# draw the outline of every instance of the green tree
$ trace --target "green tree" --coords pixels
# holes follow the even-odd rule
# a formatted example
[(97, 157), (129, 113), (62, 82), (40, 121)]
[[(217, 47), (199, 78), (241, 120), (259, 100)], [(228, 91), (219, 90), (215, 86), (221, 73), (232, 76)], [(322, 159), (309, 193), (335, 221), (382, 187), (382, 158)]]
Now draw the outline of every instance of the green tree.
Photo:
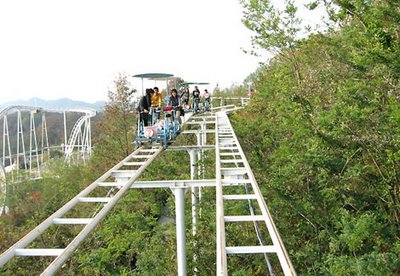
[(301, 27), (301, 21), (296, 14), (298, 9), (293, 0), (285, 0), (285, 6), (283, 10), (275, 8), (271, 0), (240, 0), (244, 8), (244, 16), (242, 21), (247, 28), (254, 32), (254, 35), (252, 36), (253, 54), (257, 54), (257, 49), (263, 49), (275, 55), (279, 55), (289, 63), (299, 83), (302, 79), (298, 63), (296, 57), (296, 49), (302, 28)]
[(132, 101), (133, 98), (128, 80), (126, 75), (119, 75), (114, 82), (114, 88), (108, 92), (108, 100), (100, 119), (96, 126), (99, 135), (95, 138), (94, 145), (95, 143), (94, 155), (91, 160), (95, 165), (92, 167), (97, 168), (102, 168), (102, 170), (106, 170), (110, 168), (123, 158), (133, 151), (133, 147), (132, 142), (133, 142), (136, 125), (135, 120), (135, 107)]
[[(250, 103), (250, 107), (235, 118), (235, 127), (271, 210), (298, 273), (317, 275), (335, 274), (342, 275), (379, 275), (398, 274), (400, 265), (396, 257), (399, 253), (399, 184), (399, 128), (396, 122), (399, 117), (399, 103), (398, 59), (399, 55), (398, 38), (398, 4), (394, 1), (322, 1), (328, 4), (337, 4), (336, 9), (331, 11), (332, 18), (337, 21), (335, 27), (322, 34), (316, 34), (297, 42), (293, 49), (301, 79), (300, 83), (289, 59), (278, 54), (254, 77), (257, 92)], [(260, 2), (269, 3), (269, 1), (249, 1), (267, 21), (269, 13)], [(264, 44), (266, 49), (275, 40), (266, 35)]]

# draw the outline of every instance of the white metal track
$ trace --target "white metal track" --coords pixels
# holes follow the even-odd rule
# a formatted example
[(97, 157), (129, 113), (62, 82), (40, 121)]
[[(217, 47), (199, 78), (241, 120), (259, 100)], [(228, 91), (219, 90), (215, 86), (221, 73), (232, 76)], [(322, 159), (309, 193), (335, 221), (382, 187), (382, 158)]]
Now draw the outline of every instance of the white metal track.
[[(64, 113), (64, 138), (65, 144), (61, 145), (65, 152), (65, 161), (71, 162), (74, 151), (79, 153), (76, 156), (79, 162), (81, 157), (85, 161), (91, 154), (92, 149), (91, 142), (91, 118), (96, 115), (96, 111), (89, 109), (70, 109), (62, 110), (38, 107), (19, 105), (11, 105), (0, 110), (0, 118), (3, 122), (2, 149), (1, 160), (3, 167), (5, 167), (6, 173), (11, 172), (11, 179), (21, 181), (22, 177), (19, 171), (22, 165), (27, 172), (29, 168), (29, 177), (32, 179), (38, 179), (41, 175), (40, 169), (44, 161), (44, 152), (46, 149), (50, 158), (50, 151), (45, 112)], [(68, 139), (66, 123), (66, 112), (85, 113), (77, 121), (74, 126)], [(22, 118), (25, 113), (30, 113), (29, 139), (24, 140), (24, 119)], [(15, 112), (17, 113), (17, 128), (9, 129), (7, 116)], [(40, 144), (37, 135), (39, 125), (36, 121), (41, 112), (41, 128), (42, 138)], [(10, 132), (14, 133), (16, 130), (16, 144), (11, 138)], [(29, 140), (29, 151), (26, 144)], [(13, 170), (15, 170), (16, 177), (14, 178)]]
[[(216, 123), (216, 177), (217, 223), (217, 275), (228, 275), (227, 256), (233, 254), (259, 254), (264, 253), (277, 255), (282, 269), (285, 275), (296, 275), (295, 271), (291, 263), (288, 255), (281, 240), (263, 197), (242, 149), (234, 132), (228, 117), (225, 112), (218, 112)], [(273, 244), (267, 245), (232, 246), (228, 247), (226, 245), (225, 227), (226, 223), (239, 223), (252, 221), (265, 222), (265, 224)], [(225, 216), (224, 212), (224, 201), (253, 200), (257, 202), (258, 206), (261, 211), (262, 215)], [(229, 183), (235, 184), (242, 183), (246, 183), (251, 185), (254, 194), (223, 195), (223, 185), (229, 185)], [(235, 155), (235, 159), (231, 158)]]
[[(181, 133), (203, 135), (212, 131), (205, 128), (205, 125), (215, 124), (215, 145), (206, 145), (207, 140), (204, 136), (204, 143), (200, 143), (196, 146), (171, 146), (170, 150), (185, 150), (189, 151), (215, 150), (216, 172), (215, 179), (146, 181), (138, 182), (134, 181), (156, 157), (163, 149), (162, 147), (140, 148), (135, 151), (86, 188), (0, 256), (0, 266), (2, 266), (15, 256), (45, 256), (56, 257), (41, 275), (51, 275), (55, 273), (76, 249), (83, 240), (129, 189), (134, 188), (170, 188), (174, 191), (181, 191), (179, 202), (176, 206), (177, 212), (181, 214), (184, 223), (184, 196), (183, 189), (191, 187), (216, 187), (217, 253), (217, 275), (228, 275), (229, 269), (227, 259), (229, 255), (244, 254), (276, 254), (284, 275), (296, 275), (295, 271), (288, 256), (251, 169), (235, 134), (226, 112), (235, 110), (235, 106), (222, 106), (220, 112), (215, 113), (211, 116), (195, 116), (185, 119), (185, 124), (200, 125), (202, 130), (189, 130)], [(226, 237), (226, 224), (231, 223), (239, 224), (249, 222), (265, 224), (270, 239), (273, 244), (264, 244), (259, 238), (260, 244), (256, 245), (227, 246)], [(51, 226), (51, 225), (81, 225), (83, 229), (76, 236), (65, 248), (33, 248), (28, 246)], [(254, 210), (247, 214), (231, 216), (225, 215), (224, 203), (228, 201), (232, 203), (245, 200), (256, 203), (261, 214), (255, 214)], [(83, 202), (100, 206), (92, 217), (66, 217), (65, 214), (75, 206)], [(233, 186), (251, 186), (253, 193), (231, 194), (224, 195), (224, 189)], [(178, 272), (180, 276), (186, 275), (186, 264), (185, 249), (181, 248), (181, 255), (178, 254)], [(107, 191), (107, 196), (101, 197), (91, 195), (97, 188)], [(184, 242), (184, 231), (182, 226), (181, 238), (177, 238), (177, 242)], [(177, 230), (179, 220), (177, 214)], [(255, 226), (255, 232), (259, 231)]]
[[(144, 147), (139, 148), (82, 191), (52, 215), (44, 221), (19, 241), (2, 254), (0, 256), (0, 266), (2, 266), (15, 256), (52, 256), (56, 257), (52, 263), (45, 269), (41, 275), (51, 275), (55, 273), (76, 249), (84, 239), (96, 226), (118, 201), (131, 187), (135, 180), (156, 157), (164, 149), (160, 146), (145, 149)], [(83, 225), (83, 229), (75, 237), (65, 248), (27, 248), (31, 242), (37, 238), (51, 226), (56, 224), (71, 225)], [(80, 202), (85, 202), (89, 204), (103, 204), (93, 216), (89, 218), (68, 218), (63, 216)], [(117, 189), (114, 193), (107, 193), (108, 197), (92, 197), (89, 195), (97, 189), (108, 189)]]

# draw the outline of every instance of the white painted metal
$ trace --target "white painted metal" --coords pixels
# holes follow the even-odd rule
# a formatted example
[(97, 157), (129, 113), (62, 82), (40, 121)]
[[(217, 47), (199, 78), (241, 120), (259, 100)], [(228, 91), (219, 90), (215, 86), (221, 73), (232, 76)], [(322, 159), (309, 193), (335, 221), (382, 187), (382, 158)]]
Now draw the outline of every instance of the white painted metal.
[[(23, 180), (20, 176), (19, 169), (22, 168), (30, 172), (26, 174), (32, 179), (38, 179), (41, 175), (40, 168), (44, 161), (44, 156), (47, 149), (47, 155), (50, 155), (50, 148), (54, 148), (54, 146), (50, 147), (47, 130), (47, 126), (45, 112), (63, 113), (64, 117), (64, 149), (78, 149), (80, 154), (77, 154), (78, 157), (83, 156), (89, 156), (91, 152), (91, 141), (90, 118), (95, 115), (95, 111), (91, 110), (69, 109), (64, 111), (60, 110), (29, 106), (17, 105), (13, 105), (4, 108), (0, 110), (0, 118), (3, 118), (3, 145), (2, 162), (4, 167), (6, 164), (6, 159), (11, 161), (7, 164), (15, 164), (15, 168), (18, 180)], [(68, 145), (68, 138), (66, 132), (66, 112), (73, 112), (84, 113), (87, 119), (83, 121), (83, 130), (78, 129), (79, 120), (75, 125), (75, 129), (71, 134), (71, 142), (76, 135), (79, 142), (75, 145)], [(7, 120), (7, 115), (16, 112), (17, 118), (16, 141), (10, 141), (10, 132)], [(29, 114), (29, 142), (29, 147), (25, 145), (24, 132), (22, 122), (22, 118), (25, 114)], [(38, 131), (36, 128), (36, 118), (38, 113), (42, 113), (41, 136), (41, 144), (38, 140)], [(12, 148), (14, 152), (10, 152)], [(14, 179), (13, 174), (11, 178)], [(8, 154), (7, 152), (8, 145)]]
[(42, 114), (42, 120), (41, 139), (41, 148), (42, 152), (41, 157), (41, 164), (45, 163), (44, 162), (44, 152), (46, 148), (47, 150), (47, 155), (48, 160), (50, 157), (49, 138), (48, 139), (47, 125), (45, 113), (44, 111)]
[(54, 224), (88, 224), (92, 222), (94, 220), (90, 218), (54, 218), (53, 221)]
[(251, 180), (247, 179), (224, 179), (221, 181), (223, 186), (225, 185), (242, 184), (248, 183), (249, 185), (251, 182)]
[(0, 164), (0, 216), (1, 216), (7, 212), (6, 199), (7, 187), (6, 176), (4, 168), (2, 164)]
[(185, 130), (180, 133), (183, 134), (196, 134), (200, 133), (198, 134), (205, 133), (215, 133), (215, 130), (210, 129), (206, 130), (208, 129), (204, 130)]
[(16, 249), (15, 251), (15, 255), (18, 256), (58, 256), (63, 253), (64, 249)]
[(257, 199), (257, 196), (253, 194), (245, 194), (241, 195), (223, 195), (223, 199), (226, 200), (248, 200)]
[(220, 156), (240, 156), (240, 153), (238, 152), (223, 152), (225, 153), (220, 153)]
[(222, 184), (221, 179), (222, 179), (220, 157), (220, 148), (218, 142), (219, 137), (220, 133), (218, 121), (218, 116), (215, 125), (215, 150), (216, 174), (216, 233), (216, 251), (217, 249), (216, 256), (217, 254), (216, 263), (217, 275), (228, 275), (227, 264), (226, 244), (224, 215), (223, 196)]
[[(136, 156), (141, 153), (142, 148), (138, 149), (111, 169), (81, 192), (24, 237), (2, 254), (0, 256), (0, 266), (2, 266), (15, 256), (16, 256), (16, 252), (29, 252), (24, 248), (27, 246), (50, 227), (52, 224), (85, 224), (84, 228), (81, 231), (48, 267), (43, 273), (43, 275), (53, 275), (76, 249), (83, 240), (96, 226), (118, 201), (130, 188), (136, 179), (164, 148), (160, 147), (151, 155), (150, 154), (144, 164), (125, 182), (118, 183), (118, 178), (116, 183), (120, 185), (118, 191), (92, 218), (62, 218), (62, 216), (83, 200), (87, 199), (90, 193), (100, 186), (98, 183), (104, 182), (112, 176), (113, 172), (120, 171), (124, 163), (133, 160)], [(43, 252), (49, 249), (35, 249), (39, 252)], [(91, 202), (90, 200), (85, 202)], [(92, 201), (93, 203), (98, 201)]]
[[(135, 180), (163, 149), (161, 148), (144, 149), (140, 148), (118, 164), (97, 180), (7, 251), (0, 255), (0, 267), (15, 255), (34, 256), (58, 256), (43, 274), (53, 274), (67, 259), (89, 233), (115, 204), (128, 189), (135, 188), (171, 188), (175, 196), (176, 214), (177, 248), (178, 275), (186, 275), (186, 253), (184, 207), (185, 203), (184, 198), (185, 190), (190, 187), (216, 187), (217, 252), (217, 275), (228, 275), (227, 254), (276, 254), (285, 275), (296, 275), (292, 265), (270, 215), (257, 184), (227, 116), (224, 112), (218, 112), (217, 116), (197, 121), (197, 118), (189, 120), (189, 124), (200, 124), (201, 131), (191, 131), (186, 133), (198, 134), (198, 146), (169, 147), (173, 150), (187, 150), (190, 156), (191, 164), (191, 180), (178, 180), (146, 181), (136, 182)], [(250, 222), (263, 221), (266, 225), (273, 245), (247, 246), (226, 246), (225, 227), (225, 222), (232, 223)], [(28, 249), (24, 248), (52, 224), (81, 224), (85, 225), (83, 229), (65, 249)], [(195, 154), (207, 149), (215, 149), (216, 167), (216, 179), (194, 180), (197, 173), (194, 164), (203, 156)], [(257, 203), (263, 215), (224, 216), (224, 200), (248, 200)], [(62, 218), (64, 214), (79, 202), (95, 203), (104, 205), (92, 218)], [(223, 195), (223, 187), (250, 184), (255, 194)], [(112, 197), (97, 198), (88, 196), (90, 192), (99, 187), (120, 190)], [(206, 145), (206, 133), (210, 133), (205, 127), (210, 123), (215, 124), (215, 146)], [(192, 213), (193, 226), (192, 233), (196, 234), (197, 215), (195, 207)], [(196, 193), (192, 190), (192, 209), (196, 204)], [(87, 132), (79, 135), (81, 140), (86, 140)], [(138, 168), (135, 170), (131, 170), (132, 165)], [(228, 167), (233, 165), (237, 164), (235, 168)], [(108, 179), (114, 177), (115, 181)], [(228, 110), (234, 110), (230, 106)], [(238, 168), (239, 164), (244, 166)]]
[(120, 178), (130, 178), (135, 175), (135, 173), (138, 171), (134, 170), (114, 170), (111, 172), (111, 176), (113, 177)]
[(97, 186), (100, 187), (122, 187), (125, 183), (127, 181), (123, 182), (122, 181), (112, 182), (103, 182), (99, 181), (101, 182), (97, 182)]
[(221, 163), (243, 163), (243, 160), (239, 159), (229, 159), (223, 160), (222, 158)]
[(243, 175), (247, 173), (247, 170), (243, 168), (221, 168), (221, 174), (224, 176), (230, 176), (239, 175)]
[(184, 124), (190, 125), (194, 125), (209, 124), (215, 124), (215, 122), (213, 121), (189, 121)]
[[(17, 110), (17, 152), (16, 156), (17, 160), (16, 164), (17, 172), (17, 178), (19, 178), (19, 170), (18, 170), (20, 167), (19, 160), (21, 155), (23, 156), (24, 166), (25, 169), (27, 169), (27, 165), (26, 156), (24, 139), (22, 122), (21, 115), (21, 111), (19, 110)], [(20, 153), (20, 143), (22, 146), (22, 153)]]
[(239, 246), (237, 247), (227, 247), (226, 250), (228, 254), (246, 254), (273, 253), (277, 253), (277, 248), (274, 246)]
[[(215, 179), (199, 179), (195, 180), (165, 180), (143, 181), (136, 181), (132, 184), (131, 189), (142, 189), (147, 188), (151, 189), (162, 188), (175, 188), (206, 187), (215, 187)], [(125, 184), (125, 182), (97, 182), (98, 187), (119, 187)]]
[[(194, 236), (196, 235), (196, 231), (197, 217), (196, 207), (198, 203), (198, 187), (191, 187), (191, 195), (192, 215), (192, 235)], [(196, 151), (194, 150), (189, 150), (190, 162), (190, 172), (191, 180), (195, 180), (197, 171), (196, 165), (197, 159)]]
[(133, 158), (144, 159), (151, 157), (153, 155), (134, 155)]
[[(220, 181), (217, 180), (217, 187), (223, 183), (227, 185), (234, 183), (238, 183), (242, 182), (250, 184), (254, 192), (251, 196), (258, 205), (262, 215), (238, 216), (223, 216), (223, 210), (217, 213), (217, 240), (219, 235), (224, 237), (224, 229), (220, 220), (224, 218), (224, 222), (237, 222), (235, 223), (254, 221), (264, 221), (273, 244), (270, 246), (231, 247), (222, 248), (226, 243), (221, 243), (220, 249), (217, 243), (217, 250), (221, 250), (221, 253), (217, 252), (217, 256), (229, 254), (271, 253), (276, 253), (278, 257), (281, 267), (285, 275), (294, 275), (296, 274), (276, 228), (250, 167), (234, 132), (226, 113), (222, 112), (217, 112), (217, 118), (216, 153), (217, 157), (216, 164), (217, 175), (223, 176), (226, 178), (241, 176), (249, 179), (224, 179)], [(230, 156), (231, 153), (225, 151), (237, 151), (233, 154), (243, 163), (244, 167), (222, 167), (230, 163), (223, 163), (218, 156)], [(226, 196), (217, 193), (217, 202), (225, 199), (229, 200), (245, 198), (249, 195), (242, 195)], [(223, 266), (224, 260), (222, 256), (217, 259), (217, 275), (228, 275), (223, 270), (218, 268)], [(229, 139), (234, 145), (230, 147), (225, 147), (226, 138), (220, 138), (217, 134), (229, 135), (233, 137)], [(221, 149), (225, 152), (220, 153)], [(221, 262), (220, 266), (218, 262)]]
[(125, 162), (124, 165), (127, 166), (140, 166), (144, 164), (146, 162)]
[(66, 111), (63, 111), (63, 116), (64, 132), (64, 153), (65, 151), (65, 147), (67, 146), (68, 142), (67, 126), (66, 123)]
[[(39, 156), (37, 139), (36, 132), (35, 120), (35, 116), (34, 116), (37, 112), (36, 110), (30, 112), (30, 133), (29, 138), (30, 136), (29, 143), (29, 174), (31, 179), (39, 178), (40, 176), (40, 169)], [(32, 161), (32, 153), (34, 153), (34, 156), (36, 160), (36, 164), (37, 165), (33, 166)]]
[(79, 202), (89, 202), (91, 203), (96, 202), (100, 203), (101, 202), (105, 203), (110, 202), (112, 198), (108, 197), (82, 197), (78, 198)]
[[(11, 166), (11, 170), (10, 171), (12, 181), (14, 178), (14, 169), (16, 168), (16, 165), (12, 158), (11, 146), (10, 142), (10, 138), (8, 124), (7, 115), (5, 115), (3, 121), (3, 168), (7, 167), (6, 166), (6, 161), (8, 158), (9, 162), (9, 166)], [(8, 156), (6, 153), (7, 149), (8, 151)], [(6, 145), (7, 143), (7, 147)]]
[(216, 146), (212, 145), (199, 146), (195, 145), (191, 145), (189, 146), (172, 146), (168, 147), (168, 150), (178, 151), (181, 150), (190, 150), (194, 149), (197, 150), (214, 150)]
[[(78, 119), (72, 129), (71, 134), (65, 147), (65, 160), (69, 162), (71, 159), (74, 148), (80, 149), (82, 155), (78, 155), (77, 158), (81, 158), (86, 159), (85, 155), (91, 155), (91, 143), (89, 134), (90, 132), (90, 118), (94, 117), (97, 113), (93, 110), (73, 110), (79, 112), (86, 113)], [(80, 136), (80, 141), (78, 140)], [(83, 126), (83, 131), (82, 129)]]
[(130, 187), (134, 189), (149, 188), (173, 188), (184, 187), (188, 188), (193, 187), (215, 187), (215, 179), (201, 179), (197, 180), (167, 180), (145, 181), (137, 181)]
[(178, 272), (178, 276), (185, 276), (187, 271), (186, 264), (186, 249), (185, 226), (185, 215), (184, 208), (185, 204), (184, 195), (185, 192), (184, 188), (173, 188), (172, 190), (175, 196), (175, 202), (176, 224), (176, 236), (177, 250)]
[(153, 153), (158, 150), (152, 149), (142, 149), (141, 152), (148, 152)]
[(257, 215), (253, 216), (224, 216), (225, 223), (226, 222), (240, 222), (257, 221), (262, 221), (266, 219), (266, 217)]

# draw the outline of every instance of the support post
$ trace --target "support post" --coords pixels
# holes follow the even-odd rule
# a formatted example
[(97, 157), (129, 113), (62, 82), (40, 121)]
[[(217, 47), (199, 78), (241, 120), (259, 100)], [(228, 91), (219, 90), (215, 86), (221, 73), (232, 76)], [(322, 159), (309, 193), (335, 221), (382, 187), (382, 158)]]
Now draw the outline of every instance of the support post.
[(66, 155), (66, 150), (68, 142), (67, 133), (66, 118), (66, 111), (63, 112), (63, 116), (64, 132), (64, 146), (63, 150)]
[[(194, 237), (196, 234), (197, 214), (196, 210), (196, 206), (198, 203), (198, 188), (196, 187), (191, 187), (191, 194), (192, 214), (192, 233)], [(194, 180), (196, 177), (196, 173), (197, 169), (196, 166), (197, 158), (196, 151), (194, 150), (189, 150), (188, 152), (190, 156), (190, 170), (191, 180)]]
[(187, 272), (186, 257), (186, 251), (185, 228), (185, 216), (184, 207), (185, 203), (184, 198), (185, 188), (171, 188), (175, 196), (175, 200), (176, 222), (176, 234), (177, 252), (177, 256), (178, 276), (186, 276)]

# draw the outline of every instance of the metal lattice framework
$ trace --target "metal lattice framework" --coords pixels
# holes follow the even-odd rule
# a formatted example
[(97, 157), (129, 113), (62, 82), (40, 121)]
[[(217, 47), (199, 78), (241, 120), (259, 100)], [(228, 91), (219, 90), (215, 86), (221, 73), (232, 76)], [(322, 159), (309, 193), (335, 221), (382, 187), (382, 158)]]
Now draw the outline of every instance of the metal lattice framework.
[[(41, 178), (41, 168), (47, 159), (51, 158), (51, 149), (58, 149), (64, 152), (65, 162), (71, 162), (73, 156), (76, 156), (77, 161), (81, 160), (85, 161), (92, 153), (90, 119), (97, 114), (94, 110), (84, 109), (68, 109), (62, 110), (20, 105), (12, 105), (4, 108), (0, 110), (0, 122), (3, 121), (2, 132), (2, 136), (0, 140), (0, 148), (2, 151), (0, 157), (0, 216), (7, 211), (8, 207), (6, 205), (7, 181), (15, 182), (27, 179), (36, 179)], [(63, 114), (63, 128), (57, 125), (57, 132), (63, 131), (64, 140), (55, 145), (50, 145), (49, 140), (46, 113), (59, 113)], [(84, 113), (75, 123), (69, 136), (67, 132), (67, 113)], [(10, 126), (9, 121), (11, 116), (16, 122), (16, 126)]]
[[(178, 275), (187, 275), (186, 267), (185, 210), (185, 191), (191, 189), (192, 211), (192, 234), (196, 237), (199, 215), (198, 204), (201, 200), (201, 189), (212, 188), (216, 189), (216, 219), (217, 223), (216, 236), (216, 267), (217, 275), (226, 275), (230, 272), (227, 260), (231, 255), (244, 254), (264, 254), (270, 275), (275, 275), (269, 259), (269, 255), (276, 255), (279, 263), (281, 272), (285, 275), (296, 275), (287, 253), (253, 174), (226, 113), (238, 109), (234, 105), (215, 108), (210, 112), (195, 115), (186, 114), (184, 125), (191, 125), (193, 129), (182, 131), (181, 135), (196, 135), (198, 145), (170, 146), (165, 150), (187, 151), (190, 157), (190, 180), (135, 181), (143, 172), (165, 149), (160, 145), (154, 144), (150, 147), (140, 147), (127, 157), (95, 181), (0, 256), (0, 267), (16, 256), (55, 256), (54, 260), (41, 275), (51, 275), (57, 272), (83, 240), (129, 189), (145, 189), (168, 188), (172, 190), (175, 197), (176, 227), (177, 257), (177, 269)], [(81, 230), (65, 248), (32, 248), (28, 245), (44, 232), (52, 225), (58, 224), (74, 226), (78, 224), (84, 226)], [(227, 246), (226, 225), (230, 223), (247, 223), (253, 223), (259, 243), (242, 246)], [(65, 214), (75, 206), (81, 202), (100, 205), (96, 212), (90, 217), (66, 217)], [(201, 179), (205, 168), (202, 161), (205, 151), (215, 151), (215, 179)], [(246, 200), (249, 204), (249, 213), (241, 215), (231, 216), (225, 214), (227, 202), (240, 202)], [(262, 238), (259, 229), (263, 224), (267, 230), (267, 240)], [(242, 188), (242, 193), (227, 193), (226, 189), (233, 188)], [(100, 189), (106, 189), (106, 196), (100, 197), (93, 196)], [(230, 245), (237, 241), (229, 241)], [(272, 241), (268, 245), (265, 240)], [(214, 140), (212, 144), (207, 143)]]
[[(70, 162), (73, 155), (74, 150), (78, 152), (77, 159), (87, 159), (91, 154), (91, 134), (90, 119), (96, 115), (95, 110), (83, 109), (68, 109), (62, 110), (20, 105), (16, 105), (6, 107), (0, 110), (0, 119), (3, 123), (3, 129), (2, 138), (0, 142), (2, 151), (1, 156), (1, 163), (5, 169), (6, 173), (10, 173), (13, 180), (16, 173), (19, 180), (20, 169), (24, 169), (28, 174), (30, 179), (41, 178), (40, 168), (44, 161), (45, 154), (50, 159), (50, 149), (55, 148), (62, 149), (65, 155), (65, 160)], [(63, 131), (64, 140), (56, 145), (50, 145), (49, 141), (46, 117), (47, 113), (59, 113), (63, 114), (63, 124), (64, 128), (57, 127), (58, 132)], [(67, 113), (84, 113), (76, 122), (71, 132), (68, 136), (66, 119)], [(16, 129), (9, 126), (9, 117), (16, 115)], [(29, 130), (24, 129), (24, 123), (29, 119)], [(38, 121), (41, 122), (39, 126)]]
[(6, 198), (6, 193), (7, 189), (6, 182), (6, 178), (5, 171), (2, 165), (0, 163), (0, 216), (4, 214), (2, 213), (7, 213)]
[(85, 158), (91, 155), (92, 146), (91, 143), (91, 118), (95, 116), (96, 112), (93, 110), (69, 110), (69, 112), (73, 112), (84, 113), (84, 115), (79, 118), (72, 129), (71, 134), (65, 147), (65, 161), (70, 162), (72, 156), (74, 151), (74, 149), (78, 149), (79, 153), (76, 157), (82, 157), (85, 162)]

